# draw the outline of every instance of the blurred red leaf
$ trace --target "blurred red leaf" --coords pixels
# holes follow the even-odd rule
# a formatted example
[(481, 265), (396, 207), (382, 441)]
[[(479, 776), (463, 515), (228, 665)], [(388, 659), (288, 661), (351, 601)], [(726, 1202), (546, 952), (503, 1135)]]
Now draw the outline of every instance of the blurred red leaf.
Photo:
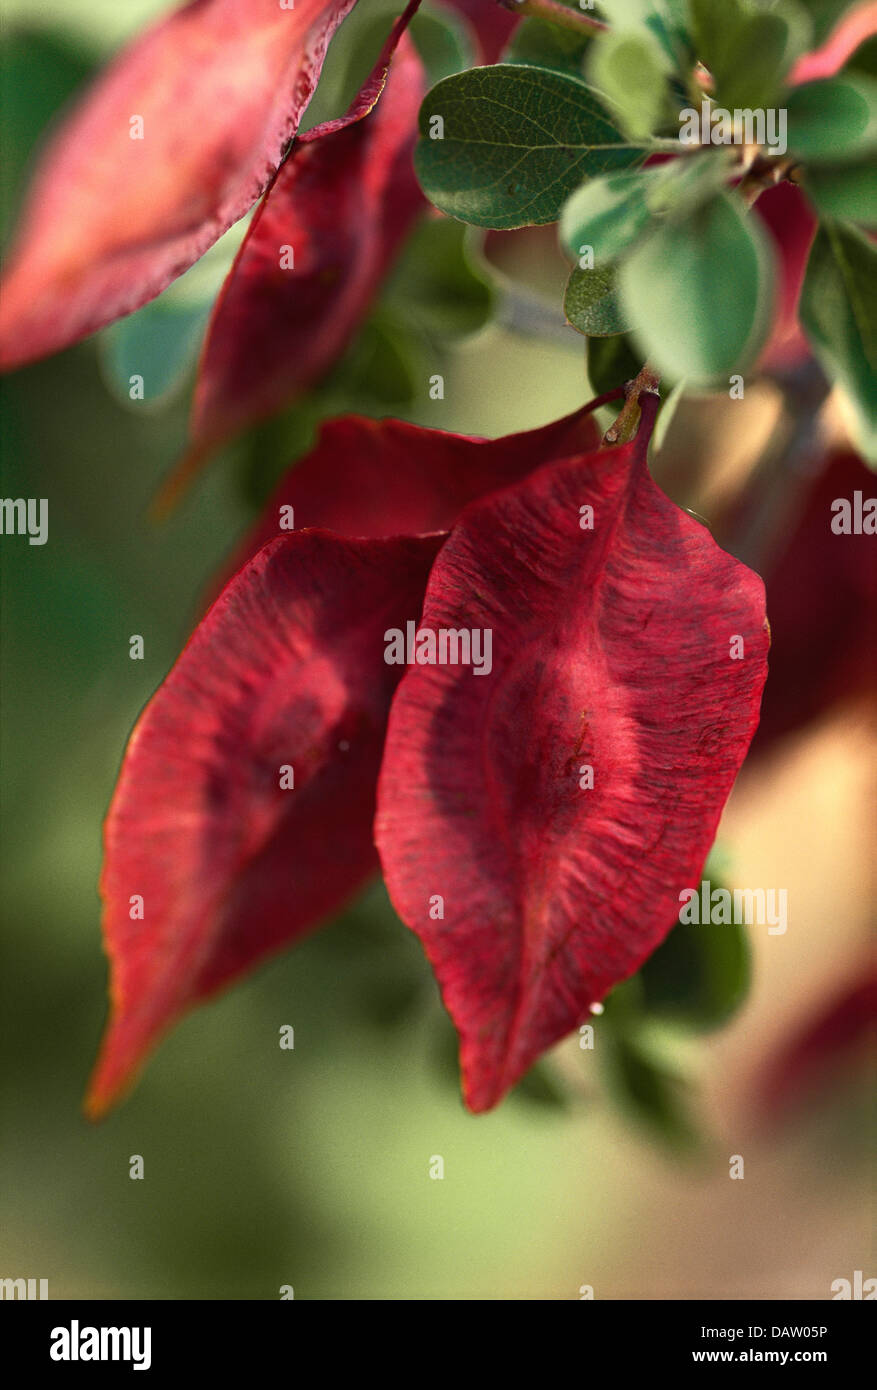
[(801, 190), (787, 181), (761, 194), (755, 205), (755, 211), (775, 245), (779, 281), (772, 332), (759, 360), (759, 368), (767, 371), (793, 367), (811, 354), (798, 319), (798, 303), (811, 245), (816, 231), (816, 220)]
[[(135, 40), (108, 68), (51, 142), (39, 164), (0, 301), (0, 364), (7, 369), (55, 352), (147, 302), (196, 261), (225, 230), (247, 212), (269, 183), (315, 89), (329, 39), (357, 0), (296, 0), (294, 8), (281, 8), (277, 0), (193, 0)], [(135, 120), (142, 120), (142, 138), (136, 138)]]
[(807, 493), (806, 502), (773, 566), (765, 572), (772, 639), (770, 673), (763, 698), (761, 720), (752, 747), (753, 757), (769, 751), (780, 738), (806, 726), (837, 703), (866, 693), (877, 694), (877, 657), (874, 638), (877, 633), (877, 568), (873, 559), (874, 537), (864, 534), (834, 534), (832, 504), (835, 499), (853, 500), (856, 491), (869, 498), (875, 491), (875, 477), (855, 454), (844, 452), (833, 455)]
[(772, 1058), (758, 1083), (758, 1107), (771, 1122), (786, 1117), (810, 1098), (846, 1079), (877, 1042), (877, 973), (872, 962), (867, 964), (864, 973), (843, 985), (833, 996), (830, 1002), (816, 1010)]
[(862, 43), (877, 32), (877, 0), (867, 0), (862, 4), (853, 6), (843, 15), (825, 43), (816, 51), (802, 55), (797, 61), (790, 74), (789, 81), (794, 85), (826, 78), (838, 72)]
[(214, 308), (201, 357), (190, 430), (193, 447), (178, 477), (185, 475), (212, 446), (256, 420), (272, 414), (316, 383), (344, 350), (367, 311), (393, 259), (424, 202), (410, 161), (417, 134), (417, 113), (425, 91), (425, 72), (414, 45), (402, 33), (421, 0), (413, 0), (395, 27), (374, 70), (345, 116), (310, 130), (298, 140), (258, 210)]
[[(479, 677), (466, 665), (411, 665), (393, 701), (379, 786), (376, 836), (388, 889), (396, 910), (421, 939), (460, 1037), (465, 1100), (473, 1112), (491, 1108), (542, 1052), (587, 1018), (590, 1005), (638, 967), (662, 940), (678, 913), (678, 893), (698, 880), (722, 810), (757, 723), (768, 641), (761, 579), (718, 548), (704, 527), (669, 501), (649, 479), (642, 441), (548, 465), (524, 481), (467, 508), (432, 569), (420, 628), (493, 632), (492, 673)], [(594, 506), (594, 531), (579, 528), (582, 505)], [(586, 764), (594, 768), (594, 787), (583, 791), (578, 780)], [(734, 636), (745, 641), (745, 659), (729, 659)], [(434, 894), (444, 899), (444, 920), (429, 914)]]
[[(285, 537), (268, 546), (230, 583), (199, 627), (133, 731), (105, 828), (105, 860), (101, 883), (105, 940), (112, 968), (112, 1014), (86, 1107), (95, 1118), (113, 1102), (162, 1032), (186, 1009), (235, 978), (267, 954), (297, 939), (344, 903), (378, 865), (371, 834), (375, 787), (390, 701), (401, 670), (383, 662), (383, 631), (419, 612), (428, 571), (442, 538), (351, 541), (314, 531)], [(143, 917), (130, 917), (132, 894), (143, 898)], [(281, 788), (281, 768), (292, 766), (294, 788)]]
[(443, 4), (462, 13), (471, 25), (477, 37), (480, 53), (480, 61), (485, 64), (493, 64), (498, 60), (520, 18), (502, 8), (495, 0), (442, 0)]

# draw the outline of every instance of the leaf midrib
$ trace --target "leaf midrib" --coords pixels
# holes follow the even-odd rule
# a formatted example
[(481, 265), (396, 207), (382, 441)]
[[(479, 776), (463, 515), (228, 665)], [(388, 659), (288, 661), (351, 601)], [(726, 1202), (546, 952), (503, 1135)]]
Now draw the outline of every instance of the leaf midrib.
[[(494, 96), (483, 96), (475, 103), (478, 107), (486, 104), (493, 105), (519, 119), (523, 119), (547, 137), (547, 144), (538, 143), (520, 144), (512, 140), (490, 141), (479, 138), (471, 138), (464, 134), (447, 136), (448, 143), (459, 143), (501, 148), (534, 150), (574, 148), (581, 149), (609, 149), (622, 148), (641, 149), (646, 148), (642, 142), (623, 141), (607, 144), (595, 144), (551, 138), (551, 132), (547, 130), (528, 112), (500, 100)], [(611, 121), (601, 110), (588, 113), (606, 127), (613, 128)], [(460, 105), (472, 103), (474, 98), (464, 96), (458, 99)], [(572, 99), (561, 94), (561, 99), (571, 103)]]

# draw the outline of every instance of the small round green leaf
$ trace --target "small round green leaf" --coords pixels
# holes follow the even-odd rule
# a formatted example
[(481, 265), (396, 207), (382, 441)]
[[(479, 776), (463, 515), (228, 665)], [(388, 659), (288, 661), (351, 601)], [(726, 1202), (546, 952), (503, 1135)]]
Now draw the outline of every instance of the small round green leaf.
[(798, 0), (810, 17), (813, 26), (812, 41), (814, 47), (822, 45), (843, 14), (849, 7), (849, 0)]
[(677, 923), (661, 945), (645, 963), (640, 972), (642, 987), (642, 1007), (648, 1013), (672, 1019), (694, 1028), (708, 1029), (720, 1026), (735, 1012), (746, 996), (750, 980), (750, 954), (745, 929), (737, 924), (701, 924)]
[(803, 189), (821, 217), (852, 221), (869, 228), (877, 227), (877, 165), (872, 163), (835, 168), (816, 167), (807, 171), (803, 179)]
[(461, 220), (480, 226), (502, 229), (555, 222), (566, 198), (584, 179), (640, 162), (646, 147), (623, 136), (591, 89), (583, 82), (559, 72), (509, 63), (473, 69), (445, 79), (429, 92), (420, 110), (420, 137), (414, 165), (426, 196), (441, 210)]
[(647, 11), (644, 21), (649, 31), (655, 35), (674, 68), (683, 72), (692, 63), (695, 57), (690, 30), (687, 0), (649, 0)]
[(612, 30), (591, 46), (587, 57), (587, 71), (590, 82), (605, 100), (608, 108), (617, 118), (621, 128), (634, 138), (646, 137), (658, 128), (666, 112), (668, 93), (666, 79), (671, 66), (658, 42), (647, 29), (637, 31)]
[(707, 66), (715, 82), (715, 97), (720, 106), (728, 109), (766, 107), (771, 105), (792, 55), (789, 27), (779, 14), (754, 9), (742, 0), (689, 0), (697, 57)]
[(559, 1075), (554, 1072), (548, 1064), (543, 1061), (538, 1063), (525, 1074), (512, 1090), (511, 1095), (529, 1104), (534, 1105), (546, 1110), (562, 1111), (569, 1109), (570, 1097), (568, 1092), (564, 1087)]
[(538, 19), (524, 19), (515, 30), (509, 45), (502, 58), (503, 63), (508, 63), (546, 68), (559, 71), (578, 78), (582, 77), (584, 56), (592, 40), (590, 32), (584, 29), (579, 32), (547, 24)]
[(590, 180), (574, 193), (564, 206), (560, 219), (559, 231), (561, 243), (572, 256), (579, 257), (592, 250), (594, 266), (607, 265), (628, 249), (652, 219), (646, 196), (650, 179), (657, 170), (610, 175)]
[(385, 310), (374, 313), (364, 326), (339, 368), (336, 377), (328, 385), (342, 388), (354, 399), (370, 406), (389, 407), (409, 404), (416, 395), (419, 371), (422, 367), (419, 361), (419, 344), (407, 331), (406, 326)]
[(562, 245), (575, 257), (582, 257), (587, 247), (592, 251), (594, 265), (600, 265), (614, 260), (626, 252), (651, 225), (655, 218), (692, 208), (716, 191), (725, 178), (728, 162), (727, 151), (717, 150), (640, 171), (613, 174), (590, 180), (574, 193), (562, 209), (559, 231)]
[(811, 249), (799, 303), (799, 317), (812, 349), (826, 372), (845, 392), (853, 411), (857, 443), (869, 462), (877, 461), (877, 249), (865, 235), (849, 225), (828, 222), (819, 229)]
[[(411, 22), (410, 33), (424, 63), (429, 81), (436, 82), (469, 66), (473, 60), (473, 52), (466, 27), (452, 10), (420, 9)], [(382, 31), (386, 32), (386, 21), (380, 21)]]
[(733, 372), (745, 370), (754, 361), (767, 336), (773, 299), (773, 261), (765, 234), (735, 194), (723, 192), (697, 207), (685, 221), (669, 220), (657, 227), (622, 263), (619, 274), (621, 302), (642, 352), (661, 373), (673, 380), (686, 377), (692, 387), (709, 387)]
[(186, 383), (195, 363), (209, 315), (206, 306), (179, 304), (161, 297), (149, 303), (135, 313), (110, 325), (100, 339), (101, 360), (106, 383), (117, 398), (125, 404), (129, 404), (132, 379), (142, 377), (143, 400), (148, 404), (167, 403)]
[(569, 323), (582, 334), (600, 337), (610, 336), (624, 332), (627, 326), (616, 297), (614, 270), (609, 266), (603, 266), (590, 270), (573, 269), (568, 281), (564, 298), (564, 312)]
[(825, 163), (835, 165), (854, 160), (877, 148), (877, 80), (858, 74), (840, 76), (804, 84), (788, 93), (786, 102), (789, 149), (806, 164)]
[(621, 1112), (637, 1123), (670, 1149), (681, 1154), (696, 1152), (704, 1143), (690, 1113), (688, 1101), (689, 1088), (683, 1079), (652, 1054), (647, 1040), (632, 1032), (615, 1033), (605, 1027), (601, 1032), (596, 1052), (609, 1096)]
[(643, 363), (642, 356), (635, 351), (627, 334), (605, 338), (595, 337), (588, 339), (587, 354), (587, 370), (590, 387), (595, 395), (601, 395), (635, 378)]
[(484, 326), (490, 314), (493, 298), (491, 287), (468, 254), (467, 239), (474, 234), (459, 222), (445, 218), (425, 218), (416, 228), (386, 289), (384, 299), (388, 307), (422, 333), (441, 338), (453, 338), (472, 333)]
[(844, 70), (850, 72), (861, 72), (873, 78), (877, 76), (877, 33), (865, 39), (853, 53), (846, 64)]

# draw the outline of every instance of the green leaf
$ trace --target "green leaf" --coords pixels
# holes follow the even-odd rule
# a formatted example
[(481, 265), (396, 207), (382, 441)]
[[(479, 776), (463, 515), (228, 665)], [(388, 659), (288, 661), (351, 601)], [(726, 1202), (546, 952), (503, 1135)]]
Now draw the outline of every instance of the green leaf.
[(852, 408), (858, 445), (870, 462), (877, 458), (877, 249), (866, 236), (846, 224), (828, 222), (819, 229), (811, 249), (799, 303), (799, 318), (814, 353), (831, 379), (845, 391)]
[(658, 37), (667, 55), (679, 70), (684, 70), (691, 62), (694, 57), (694, 50), (689, 25), (687, 0), (651, 0), (650, 12), (645, 21), (649, 29)]
[(378, 310), (365, 324), (338, 369), (338, 378), (333, 378), (328, 385), (329, 389), (339, 389), (371, 406), (388, 407), (410, 404), (416, 394), (421, 364), (418, 360), (419, 346), (404, 326), (386, 311)]
[(7, 28), (3, 38), (0, 92), (2, 96), (3, 159), (0, 163), (0, 233), (5, 238), (25, 188), (33, 151), (45, 134), (48, 113), (61, 110), (93, 74), (93, 64), (74, 48), (50, 33)]
[(772, 304), (772, 259), (766, 236), (754, 218), (747, 218), (743, 202), (734, 194), (723, 192), (698, 207), (685, 221), (668, 220), (647, 237), (621, 265), (619, 279), (622, 305), (644, 354), (660, 372), (675, 380), (686, 376), (691, 386), (710, 386), (732, 372), (745, 370), (755, 359), (767, 336)]
[(873, 78), (877, 77), (877, 34), (865, 40), (853, 53), (844, 68), (844, 72), (853, 72), (862, 73)]
[(714, 76), (716, 101), (725, 109), (764, 107), (771, 106), (791, 57), (789, 27), (780, 15), (753, 8), (740, 0), (689, 0), (696, 54)]
[(475, 225), (504, 229), (555, 222), (565, 199), (585, 178), (637, 163), (646, 152), (643, 145), (627, 140), (612, 122), (594, 93), (581, 81), (547, 69), (505, 64), (473, 69), (444, 80), (429, 92), (420, 111), (420, 138), (414, 164), (425, 194), (444, 212)]
[(833, 29), (844, 12), (850, 8), (850, 0), (798, 0), (810, 16), (813, 27), (812, 41), (814, 46), (821, 46)]
[(663, 51), (674, 66), (682, 70), (694, 55), (688, 25), (687, 0), (601, 0), (600, 9), (610, 23), (612, 30), (625, 30), (629, 32), (645, 32), (657, 38)]
[(570, 1097), (568, 1092), (563, 1086), (556, 1072), (544, 1061), (539, 1061), (531, 1068), (514, 1087), (510, 1094), (532, 1105), (538, 1106), (545, 1110), (563, 1111), (569, 1109)]
[(584, 58), (593, 36), (584, 28), (580, 33), (558, 27), (534, 18), (523, 20), (515, 30), (508, 48), (502, 58), (502, 63), (532, 66), (558, 71), (582, 79)]
[(674, 1151), (690, 1153), (699, 1149), (702, 1142), (689, 1116), (685, 1101), (686, 1085), (682, 1079), (651, 1056), (644, 1041), (627, 1032), (616, 1033), (608, 1029), (601, 1029), (595, 1050), (599, 1058), (609, 1094), (622, 1112), (637, 1122)]
[[(399, 9), (391, 0), (371, 0), (369, 7), (359, 5), (345, 22), (345, 44), (330, 47), (317, 91), (307, 110), (303, 129), (332, 118), (348, 107), (372, 71)], [(471, 26), (462, 14), (449, 6), (429, 0), (425, 1), (410, 23), (409, 33), (425, 66), (428, 84), (432, 85), (446, 77), (469, 67), (476, 61)]]
[(601, 395), (635, 378), (643, 363), (643, 358), (635, 349), (628, 335), (603, 338), (589, 338), (587, 350), (587, 370), (590, 387), (594, 395)]
[[(422, 8), (411, 21), (410, 32), (425, 66), (429, 82), (435, 83), (470, 66), (474, 59), (468, 28), (451, 9)], [(386, 36), (387, 24), (383, 18), (380, 22), (382, 34)]]
[(640, 172), (616, 174), (590, 180), (574, 193), (562, 209), (559, 227), (560, 242), (570, 254), (576, 257), (584, 256), (588, 250), (592, 250), (595, 266), (609, 264), (629, 248), (653, 219), (647, 200), (647, 191), (658, 169)]
[(693, 156), (646, 170), (607, 175), (587, 182), (565, 204), (561, 214), (559, 231), (561, 242), (572, 255), (582, 257), (586, 247), (592, 249), (595, 263), (599, 265), (613, 260), (628, 250), (656, 218), (670, 212), (680, 212), (693, 207), (716, 190), (725, 177), (728, 152), (722, 150)]
[(877, 166), (872, 162), (835, 169), (818, 167), (807, 170), (802, 180), (803, 189), (821, 217), (853, 221), (868, 227), (877, 227)]
[(788, 31), (788, 38), (783, 67), (786, 72), (796, 60), (816, 47), (812, 18), (800, 0), (761, 0), (762, 4), (774, 14), (779, 16), (785, 21)]
[(296, 403), (294, 410), (286, 411), (258, 422), (241, 439), (242, 456), (239, 461), (238, 486), (240, 498), (246, 505), (253, 521), (262, 511), (291, 464), (303, 456), (313, 445), (320, 422), (334, 412), (325, 408), (326, 398), (323, 389), (319, 387)]
[(648, 30), (626, 32), (622, 30), (609, 32), (592, 45), (588, 57), (587, 69), (590, 82), (605, 100), (608, 108), (617, 118), (621, 129), (633, 138), (645, 138), (657, 129), (667, 111), (667, 76), (670, 70), (669, 62), (658, 43)]
[(185, 383), (194, 364), (210, 311), (206, 306), (183, 304), (179, 305), (160, 297), (126, 318), (118, 321), (105, 330), (99, 341), (104, 379), (116, 398), (126, 405), (130, 402), (131, 377), (143, 377), (143, 404), (167, 404)]
[(663, 943), (644, 964), (639, 974), (643, 989), (642, 1006), (646, 1012), (700, 1029), (713, 1029), (724, 1023), (744, 1001), (750, 985), (750, 953), (745, 930), (738, 924), (725, 925), (677, 923)]
[(602, 266), (589, 270), (574, 269), (569, 278), (564, 297), (564, 312), (569, 323), (580, 333), (600, 337), (623, 333), (628, 327), (617, 300), (615, 284), (615, 272), (611, 266)]
[[(150, 405), (168, 405), (184, 386), (194, 365), (213, 303), (232, 266), (251, 219), (251, 213), (231, 228), (191, 267), (157, 298), (129, 316), (107, 327), (97, 339), (104, 382), (120, 402), (141, 411)], [(130, 396), (130, 377), (143, 376), (144, 401), (132, 400)]]
[(402, 258), (385, 291), (386, 302), (396, 314), (408, 320), (420, 333), (441, 338), (454, 338), (476, 332), (487, 322), (492, 308), (493, 294), (489, 283), (469, 255), (468, 244), (470, 234), (465, 226), (451, 219), (433, 217), (421, 221), (408, 241)]
[(844, 75), (804, 84), (792, 90), (786, 98), (789, 149), (807, 164), (822, 163), (838, 164), (858, 159), (864, 154), (877, 149), (877, 80), (861, 75)]
[(670, 390), (658, 414), (650, 444), (649, 454), (650, 458), (659, 454), (664, 445), (671, 424), (678, 408), (685, 394), (687, 385), (686, 381), (683, 377)]

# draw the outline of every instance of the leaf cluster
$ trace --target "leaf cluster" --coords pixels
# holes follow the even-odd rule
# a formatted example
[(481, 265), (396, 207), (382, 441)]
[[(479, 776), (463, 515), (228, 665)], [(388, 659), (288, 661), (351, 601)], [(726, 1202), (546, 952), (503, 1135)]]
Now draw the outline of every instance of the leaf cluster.
[[(814, 356), (850, 400), (857, 442), (869, 457), (877, 452), (877, 251), (867, 233), (877, 224), (877, 82), (872, 41), (844, 55), (836, 41), (815, 53), (851, 7), (796, 0), (639, 0), (634, 4), (602, 4), (606, 29), (567, 29), (531, 17), (520, 26), (500, 63), (454, 74), (434, 85), (421, 108), (416, 167), (422, 188), (440, 210), (474, 226), (502, 230), (553, 222), (572, 265), (564, 298), (565, 319), (593, 344), (625, 334), (629, 351), (665, 376), (695, 390), (727, 385), (728, 376), (755, 368), (768, 340), (783, 285), (776, 247), (751, 207), (775, 185), (788, 180), (801, 188), (819, 224), (800, 294), (800, 320)], [(596, 375), (606, 354), (597, 346), (593, 353)]]

